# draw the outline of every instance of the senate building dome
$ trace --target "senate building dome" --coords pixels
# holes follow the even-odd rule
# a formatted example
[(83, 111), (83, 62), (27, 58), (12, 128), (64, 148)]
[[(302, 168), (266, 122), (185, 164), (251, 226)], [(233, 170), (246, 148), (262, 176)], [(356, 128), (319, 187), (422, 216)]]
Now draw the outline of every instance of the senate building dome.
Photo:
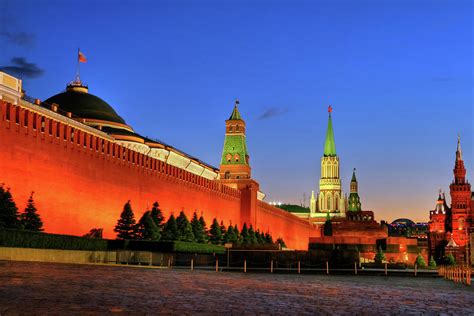
[(111, 127), (121, 129), (132, 130), (126, 123), (124, 119), (118, 115), (114, 109), (106, 102), (100, 98), (88, 92), (88, 87), (78, 82), (73, 82), (68, 85), (65, 92), (60, 93), (49, 98), (44, 102), (50, 104), (56, 104), (61, 112), (71, 112), (76, 117), (83, 119), (87, 125), (98, 127)]

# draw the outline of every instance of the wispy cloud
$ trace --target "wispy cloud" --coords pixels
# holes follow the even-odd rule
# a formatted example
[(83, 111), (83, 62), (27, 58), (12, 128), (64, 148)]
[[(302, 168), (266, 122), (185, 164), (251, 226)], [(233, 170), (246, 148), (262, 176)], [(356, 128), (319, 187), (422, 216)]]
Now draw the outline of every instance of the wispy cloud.
[(270, 118), (283, 115), (287, 113), (288, 111), (288, 109), (286, 108), (274, 107), (269, 107), (257, 118), (260, 120), (268, 119)]
[(44, 74), (44, 70), (40, 68), (34, 63), (27, 62), (24, 57), (15, 57), (11, 59), (11, 64), (4, 66), (0, 66), (0, 70), (4, 71), (13, 75), (15, 75), (21, 78), (36, 78), (41, 76)]
[(35, 43), (35, 36), (33, 33), (21, 32), (16, 32), (0, 31), (0, 36), (7, 40), (7, 41), (11, 43), (22, 47), (31, 48)]

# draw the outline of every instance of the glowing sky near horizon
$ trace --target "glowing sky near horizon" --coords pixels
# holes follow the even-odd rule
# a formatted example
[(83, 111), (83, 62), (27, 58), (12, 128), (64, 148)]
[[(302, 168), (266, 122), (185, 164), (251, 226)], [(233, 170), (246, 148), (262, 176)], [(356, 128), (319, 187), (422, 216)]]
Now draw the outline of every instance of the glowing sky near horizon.
[(427, 221), (430, 209), (434, 207), (439, 187), (448, 192), (454, 164), (457, 134), (461, 134), (463, 153), (469, 180), (474, 176), (473, 144), (472, 1), (83, 1), (5, 0), (0, 3), (0, 67), (17, 67), (22, 69), (25, 89), (28, 95), (43, 99), (60, 92), (75, 75), (77, 47), (81, 47), (89, 62), (80, 66), (82, 78), (89, 86), (90, 91), (107, 101), (138, 133), (160, 139), (218, 167), (223, 143), (225, 120), (230, 115), (235, 97), (240, 99), (240, 111), (247, 123), (247, 137), (253, 175), (259, 182), (269, 201), (300, 203), (305, 192), (308, 198), (312, 189), (317, 191), (327, 120), (327, 105), (332, 104), (336, 147), (341, 163), (341, 174), (344, 191), (348, 193), (352, 169), (356, 167), (363, 209), (375, 211), (377, 220), (405, 217), (418, 221)]

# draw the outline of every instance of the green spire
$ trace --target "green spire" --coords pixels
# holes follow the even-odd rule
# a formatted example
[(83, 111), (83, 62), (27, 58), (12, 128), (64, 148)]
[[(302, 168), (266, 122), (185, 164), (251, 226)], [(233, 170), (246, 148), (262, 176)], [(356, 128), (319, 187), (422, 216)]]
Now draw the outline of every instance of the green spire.
[[(236, 99), (234, 108), (232, 114), (229, 119), (226, 123), (227, 128), (221, 160), (221, 165), (248, 165), (248, 156), (245, 133), (245, 123), (242, 119), (240, 114), (238, 108), (239, 101)], [(236, 120), (242, 122), (228, 122), (230, 121), (234, 121)]]
[(354, 167), (353, 172), (353, 173), (352, 177), (351, 182), (357, 182), (356, 176), (355, 173), (356, 169)]
[(330, 105), (328, 108), (329, 118), (325, 144), (324, 151), (324, 156), (336, 156), (336, 150), (334, 138), (334, 134), (332, 124), (332, 120), (331, 116), (332, 108)]
[(350, 194), (348, 200), (348, 211), (353, 212), (357, 212), (362, 210), (361, 205), (360, 198), (358, 194), (358, 185), (357, 180), (355, 174), (356, 169), (354, 167), (352, 177), (350, 185)]
[(230, 117), (229, 116), (229, 120), (242, 120), (241, 116), (239, 112), (238, 107), (239, 101), (237, 100), (236, 99), (233, 111)]

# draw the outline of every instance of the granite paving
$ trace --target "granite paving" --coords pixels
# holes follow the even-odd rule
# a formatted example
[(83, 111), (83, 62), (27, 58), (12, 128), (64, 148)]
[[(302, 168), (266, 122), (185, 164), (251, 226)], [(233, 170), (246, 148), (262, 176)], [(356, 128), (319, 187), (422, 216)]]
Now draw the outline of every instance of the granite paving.
[(89, 315), (118, 313), (123, 314), (222, 315), (391, 315), (474, 315), (474, 288), (438, 278), (366, 276), (310, 275), (197, 271), (116, 266), (60, 264), (21, 262), (0, 262), (0, 315), (32, 314), (41, 315), (49, 314), (64, 315), (85, 314)]

